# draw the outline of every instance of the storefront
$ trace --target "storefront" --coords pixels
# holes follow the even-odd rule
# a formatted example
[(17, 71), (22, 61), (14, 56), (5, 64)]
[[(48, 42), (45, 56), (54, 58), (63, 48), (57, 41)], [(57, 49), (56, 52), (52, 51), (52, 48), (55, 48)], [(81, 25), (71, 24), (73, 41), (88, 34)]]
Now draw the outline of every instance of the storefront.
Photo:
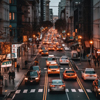
[(1, 64), (1, 74), (7, 73), (12, 66), (12, 61), (10, 60), (4, 60)]

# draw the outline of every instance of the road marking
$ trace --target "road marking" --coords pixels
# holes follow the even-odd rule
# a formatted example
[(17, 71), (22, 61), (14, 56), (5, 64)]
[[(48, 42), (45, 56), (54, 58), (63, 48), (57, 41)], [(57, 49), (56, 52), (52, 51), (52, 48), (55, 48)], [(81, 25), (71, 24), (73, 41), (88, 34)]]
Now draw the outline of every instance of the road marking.
[(43, 92), (43, 89), (38, 89), (38, 92)]
[(43, 68), (46, 69), (48, 68)]
[(78, 89), (79, 92), (84, 92), (83, 89)]
[(59, 68), (62, 69), (64, 68)]
[(21, 90), (16, 90), (16, 92), (14, 93), (19, 94)]
[(28, 89), (24, 89), (23, 93), (27, 93)]
[(71, 89), (72, 92), (76, 92), (76, 90), (75, 89)]
[(31, 89), (30, 93), (34, 93), (35, 91), (35, 89)]
[(87, 89), (85, 90), (89, 93), (93, 92), (89, 89)]
[(65, 89), (65, 92), (69, 92), (69, 90), (67, 89)]

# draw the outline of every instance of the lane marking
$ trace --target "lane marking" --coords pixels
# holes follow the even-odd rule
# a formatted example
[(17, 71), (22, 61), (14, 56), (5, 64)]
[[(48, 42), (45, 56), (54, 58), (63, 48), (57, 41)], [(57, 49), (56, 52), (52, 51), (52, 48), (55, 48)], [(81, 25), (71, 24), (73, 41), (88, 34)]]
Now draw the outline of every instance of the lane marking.
[(93, 92), (89, 89), (87, 89), (85, 90), (89, 93)]
[(69, 92), (69, 90), (67, 89), (65, 89), (65, 92)]
[(30, 93), (34, 93), (35, 91), (35, 89), (31, 89)]
[(28, 89), (24, 89), (23, 93), (27, 93)]
[(76, 90), (75, 89), (71, 89), (72, 92), (76, 92)]
[(62, 69), (64, 68), (59, 68)]
[(43, 89), (38, 89), (38, 92), (43, 92)]
[(43, 68), (46, 69), (48, 68)]
[(78, 89), (79, 92), (84, 92), (83, 89)]
[(21, 90), (16, 90), (16, 92), (14, 93), (19, 94)]

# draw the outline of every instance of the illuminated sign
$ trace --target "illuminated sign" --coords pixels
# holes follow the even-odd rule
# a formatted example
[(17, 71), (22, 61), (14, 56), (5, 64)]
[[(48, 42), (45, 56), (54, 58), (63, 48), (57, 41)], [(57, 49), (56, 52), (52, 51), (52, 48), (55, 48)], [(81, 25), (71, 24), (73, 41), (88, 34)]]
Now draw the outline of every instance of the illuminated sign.
[(12, 61), (5, 60), (2, 64), (1, 62), (1, 67), (11, 67), (12, 65)]

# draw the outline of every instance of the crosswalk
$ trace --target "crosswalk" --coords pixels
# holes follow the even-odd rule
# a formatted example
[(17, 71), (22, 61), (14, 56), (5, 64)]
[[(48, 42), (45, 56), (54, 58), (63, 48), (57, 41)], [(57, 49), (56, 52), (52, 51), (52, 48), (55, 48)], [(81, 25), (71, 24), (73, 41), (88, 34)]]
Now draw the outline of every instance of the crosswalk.
[[(22, 94), (29, 93), (34, 93), (38, 92), (39, 93), (43, 93), (44, 90), (42, 89), (26, 89), (22, 90), (18, 89), (18, 91), (17, 89), (15, 93), (17, 94), (24, 93)], [(69, 92), (70, 94), (70, 92), (75, 93), (77, 92), (84, 93), (83, 89), (67, 89), (66, 87), (65, 92)], [(87, 94), (88, 93), (92, 93), (92, 90), (90, 89), (86, 89)], [(50, 92), (49, 88), (48, 91), (49, 92)]]

